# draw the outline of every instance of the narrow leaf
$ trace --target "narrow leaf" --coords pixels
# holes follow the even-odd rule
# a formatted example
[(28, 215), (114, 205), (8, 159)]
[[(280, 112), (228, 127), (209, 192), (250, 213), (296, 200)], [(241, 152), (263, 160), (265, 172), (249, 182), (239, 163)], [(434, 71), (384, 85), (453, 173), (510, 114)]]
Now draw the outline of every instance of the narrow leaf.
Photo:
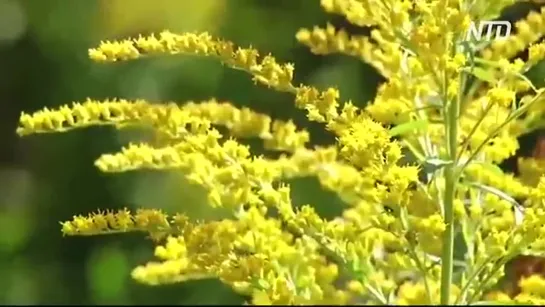
[(515, 205), (520, 206), (520, 204), (513, 198), (502, 191), (493, 187), (485, 185), (475, 182), (469, 182), (468, 185), (478, 188), (484, 191), (495, 195)]
[(430, 158), (425, 158), (425, 159), (422, 164), (422, 169), (426, 174), (430, 174), (434, 173), (442, 168), (447, 166), (453, 164), (453, 161), (442, 160), (442, 159), (435, 157), (428, 157)]
[(473, 67), (470, 69), (465, 69), (463, 70), (471, 74), (480, 80), (485, 81), (489, 83), (494, 83), (497, 81), (494, 75), (494, 71), (485, 69), (480, 67)]
[(428, 121), (423, 119), (420, 120), (412, 121), (401, 124), (394, 127), (389, 130), (389, 133), (391, 137), (395, 136), (402, 135), (406, 134), (415, 130), (426, 130), (428, 126)]
[(477, 163), (482, 165), (485, 169), (492, 172), (496, 175), (500, 176), (504, 175), (504, 173), (502, 169), (499, 166), (489, 162), (480, 161), (476, 161), (472, 163)]

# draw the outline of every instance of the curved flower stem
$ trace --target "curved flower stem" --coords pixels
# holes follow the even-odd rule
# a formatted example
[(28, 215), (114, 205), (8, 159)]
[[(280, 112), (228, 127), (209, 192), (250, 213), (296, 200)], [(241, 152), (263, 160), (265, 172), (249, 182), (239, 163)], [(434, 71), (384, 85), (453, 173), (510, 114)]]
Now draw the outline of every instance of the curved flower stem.
[(545, 92), (545, 90), (538, 90), (535, 96), (531, 100), (514, 111), (508, 116), (506, 120), (496, 127), (480, 144), (473, 152), (471, 155), (459, 169), (460, 173), (472, 162), (481, 151), (488, 143), (491, 139), (498, 135), (508, 124), (517, 119), (528, 111), (537, 101), (541, 101), (542, 96)]
[(473, 282), (483, 271), (486, 267), (487, 262), (489, 261), (484, 261), (483, 263), (479, 265), (477, 269), (472, 273), (461, 290), (460, 295), (459, 293), (458, 297), (455, 302), (455, 305), (461, 302), (467, 294), (468, 289), (472, 286), (473, 286)]
[(491, 110), (493, 106), (490, 102), (482, 112), (482, 114), (478, 120), (474, 125), (471, 131), (466, 136), (464, 141), (460, 147), (459, 154), (457, 155), (457, 159), (459, 160), (464, 152), (468, 147), (471, 141), (471, 139), (486, 117)]
[(424, 265), (420, 259), (417, 253), (416, 249), (413, 245), (409, 244), (409, 252), (416, 263), (419, 270), (420, 270), (424, 284), (425, 289), (428, 301), (428, 304), (433, 305), (433, 301), (427, 275), (427, 271)]

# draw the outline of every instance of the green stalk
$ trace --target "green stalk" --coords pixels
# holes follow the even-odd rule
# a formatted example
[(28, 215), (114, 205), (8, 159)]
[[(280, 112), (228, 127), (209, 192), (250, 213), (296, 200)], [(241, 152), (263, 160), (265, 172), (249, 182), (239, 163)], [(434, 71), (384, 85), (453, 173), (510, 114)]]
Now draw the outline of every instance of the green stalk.
[(455, 235), (454, 226), (454, 204), (456, 189), (456, 185), (459, 177), (456, 169), (458, 162), (457, 160), (458, 116), (460, 112), (460, 106), (463, 99), (463, 91), (466, 79), (464, 73), (461, 71), (459, 77), (460, 81), (457, 99), (451, 100), (446, 109), (445, 120), (446, 137), (449, 160), (454, 162), (445, 167), (444, 171), (445, 177), (444, 208), (444, 221), (446, 225), (446, 229), (443, 235), (443, 245), (441, 258), (442, 262), (441, 275), (441, 305), (448, 305), (450, 302), (450, 297), (453, 273), (454, 253), (454, 239)]
[[(446, 165), (445, 172), (444, 217), (446, 229), (443, 235), (442, 266), (441, 289), (441, 305), (449, 305), (450, 288), (452, 283), (454, 250), (454, 210), (453, 210), (457, 180), (456, 163)], [(449, 114), (448, 137), (450, 159), (455, 162), (456, 156), (457, 134), (457, 112), (459, 104), (453, 101), (449, 109)]]

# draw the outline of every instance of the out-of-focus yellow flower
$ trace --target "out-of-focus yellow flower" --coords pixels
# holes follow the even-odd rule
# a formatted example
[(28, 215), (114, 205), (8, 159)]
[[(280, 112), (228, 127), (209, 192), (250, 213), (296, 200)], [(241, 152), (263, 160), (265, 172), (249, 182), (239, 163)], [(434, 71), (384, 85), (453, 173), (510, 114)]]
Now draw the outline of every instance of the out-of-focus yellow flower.
[[(144, 0), (135, 0), (129, 8), (123, 0), (107, 0), (105, 1), (99, 1), (102, 22), (100, 24), (100, 31), (104, 36), (111, 37), (116, 37), (130, 33), (146, 31), (150, 29), (167, 28), (178, 30), (201, 28), (211, 29), (218, 26), (225, 10), (226, 1), (222, 0), (207, 0), (196, 2), (190, 2), (171, 0), (161, 0), (152, 3)], [(184, 18), (180, 18), (180, 12), (191, 12), (191, 14), (184, 14)]]

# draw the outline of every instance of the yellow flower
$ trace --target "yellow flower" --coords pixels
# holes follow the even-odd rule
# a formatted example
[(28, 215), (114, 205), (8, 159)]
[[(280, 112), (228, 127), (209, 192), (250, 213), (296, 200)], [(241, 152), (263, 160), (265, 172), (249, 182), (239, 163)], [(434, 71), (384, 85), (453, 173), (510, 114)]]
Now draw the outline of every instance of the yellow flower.
[[(439, 287), (438, 283), (434, 282), (429, 283), (429, 292), (430, 290), (429, 296), (424, 282), (405, 282), (400, 286), (398, 294), (399, 298), (397, 302), (400, 305), (433, 305), (438, 304), (439, 300)], [(460, 289), (455, 286), (451, 288), (452, 297), (456, 297), (460, 293)], [(432, 301), (429, 301), (429, 297), (431, 297)]]
[[(17, 131), (19, 135), (60, 132), (100, 125), (121, 128), (137, 126), (150, 130), (154, 137), (144, 142), (129, 143), (116, 152), (102, 154), (94, 163), (100, 171), (112, 173), (146, 169), (184, 172), (187, 180), (204, 188), (209, 206), (227, 213), (217, 220), (193, 221), (180, 212), (171, 216), (154, 209), (101, 211), (60, 223), (63, 235), (87, 235), (142, 231), (155, 241), (155, 260), (135, 268), (131, 277), (144, 284), (159, 285), (201, 278), (216, 278), (256, 304), (276, 305), (413, 304), (455, 303), (468, 304), (488, 298), (500, 302), (543, 303), (545, 282), (537, 274), (520, 281), (521, 293), (511, 300), (503, 293), (489, 291), (504, 276), (503, 264), (520, 252), (545, 252), (545, 168), (538, 159), (519, 158), (520, 175), (508, 174), (495, 165), (517, 154), (519, 137), (542, 126), (544, 92), (523, 75), (545, 57), (545, 46), (538, 42), (545, 33), (545, 8), (516, 23), (517, 33), (504, 41), (495, 41), (477, 54), (472, 42), (461, 43), (471, 22), (495, 18), (512, 0), (474, 1), (469, 9), (463, 0), (320, 0), (324, 11), (340, 15), (356, 26), (373, 26), (369, 36), (354, 35), (330, 25), (299, 30), (295, 38), (316, 54), (341, 53), (369, 63), (388, 80), (378, 87), (376, 97), (362, 108), (363, 102), (342, 102), (339, 90), (333, 86), (322, 89), (294, 82), (295, 66), (250, 47), (244, 48), (206, 33), (173, 33), (169, 31), (115, 41), (104, 41), (87, 52), (92, 60), (103, 63), (133, 60), (158, 55), (192, 55), (213, 57), (227, 67), (247, 72), (255, 83), (292, 95), (295, 107), (305, 111), (308, 119), (322, 124), (335, 138), (335, 143), (320, 147), (312, 144), (309, 132), (298, 127), (293, 120), (280, 120), (230, 102), (216, 100), (158, 103), (141, 100), (92, 100), (21, 114)], [(337, 217), (322, 217), (312, 204), (295, 204), (288, 181), (303, 177), (315, 177), (319, 185), (347, 205)], [(462, 278), (452, 278), (446, 264), (454, 265), (451, 248), (454, 238), (465, 241), (464, 264), (454, 271)], [(267, 152), (257, 156), (243, 138), (256, 138)], [(529, 46), (529, 61), (511, 58)], [(279, 151), (275, 157), (268, 151)]]
[(520, 289), (521, 287), (521, 292), (538, 297), (545, 299), (545, 279), (538, 275), (531, 275), (531, 276), (524, 278), (521, 279), (519, 283)]
[(502, 87), (497, 87), (490, 89), (487, 94), (487, 96), (490, 100), (490, 103), (495, 104), (497, 104), (504, 107), (510, 107), (511, 103), (513, 103), (515, 94), (514, 92), (509, 90)]
[(497, 40), (492, 43), (490, 49), (483, 53), (486, 59), (497, 60), (501, 58), (511, 58), (539, 39), (545, 32), (545, 9), (541, 9), (540, 12), (531, 11), (524, 19), (519, 21), (515, 24), (516, 34), (509, 36), (509, 38), (505, 40)]

